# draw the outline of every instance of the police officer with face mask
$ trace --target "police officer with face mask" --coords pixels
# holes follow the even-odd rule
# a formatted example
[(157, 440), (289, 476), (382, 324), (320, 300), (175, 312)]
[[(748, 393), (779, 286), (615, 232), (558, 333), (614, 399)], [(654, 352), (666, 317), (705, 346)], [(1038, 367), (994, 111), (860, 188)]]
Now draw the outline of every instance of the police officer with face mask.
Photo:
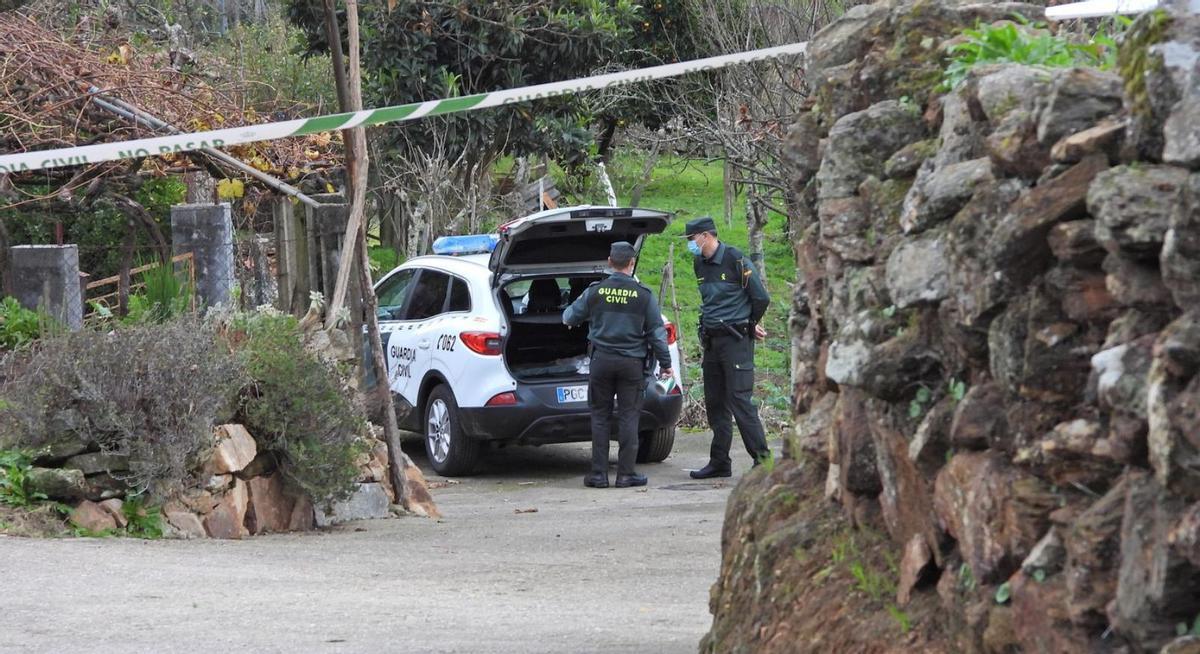
[(584, 479), (585, 487), (608, 488), (609, 443), (615, 395), (617, 413), (619, 450), (616, 487), (645, 486), (648, 479), (634, 470), (639, 442), (637, 430), (646, 383), (644, 372), (648, 348), (660, 364), (660, 376), (671, 377), (671, 361), (661, 311), (650, 290), (632, 278), (636, 251), (629, 242), (619, 241), (611, 245), (609, 260), (613, 273), (605, 280), (591, 285), (563, 313), (563, 323), (573, 327), (589, 321), (589, 338), (592, 350), (589, 381), (588, 400), (591, 411), (592, 445), (591, 472)]
[(744, 446), (756, 465), (771, 454), (766, 441), (765, 433), (752, 399), (754, 380), (754, 341), (765, 338), (766, 332), (759, 324), (771, 301), (754, 265), (738, 250), (718, 240), (716, 227), (711, 217), (701, 217), (686, 223), (685, 231), (689, 250), (694, 256), (694, 268), (702, 300), (700, 330), (703, 358), (702, 366), (707, 417), (713, 432), (709, 462), (701, 469), (690, 473), (692, 478), (701, 479), (732, 476), (731, 453), (733, 421), (736, 421)]

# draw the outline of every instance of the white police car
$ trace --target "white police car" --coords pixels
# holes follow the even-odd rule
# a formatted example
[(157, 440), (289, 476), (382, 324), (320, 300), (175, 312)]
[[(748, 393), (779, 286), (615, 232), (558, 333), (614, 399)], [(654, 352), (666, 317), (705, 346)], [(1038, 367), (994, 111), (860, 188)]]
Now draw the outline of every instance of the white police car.
[[(548, 210), (503, 224), (497, 234), (441, 238), (433, 246), (435, 254), (413, 258), (381, 278), (376, 285), (379, 317), (390, 384), (401, 428), (423, 433), (430, 463), (442, 475), (470, 474), (486, 442), (535, 445), (590, 440), (590, 416), (587, 401), (588, 346), (586, 326), (571, 329), (562, 324), (562, 311), (590, 284), (605, 277), (609, 248), (614, 241), (627, 240), (640, 250), (645, 235), (663, 232), (671, 215), (653, 210), (583, 206)], [(668, 341), (676, 377), (672, 389), (664, 394), (654, 380), (657, 364), (648, 360), (645, 399), (639, 424), (639, 462), (660, 462), (670, 454), (682, 405), (675, 326), (667, 321)]]

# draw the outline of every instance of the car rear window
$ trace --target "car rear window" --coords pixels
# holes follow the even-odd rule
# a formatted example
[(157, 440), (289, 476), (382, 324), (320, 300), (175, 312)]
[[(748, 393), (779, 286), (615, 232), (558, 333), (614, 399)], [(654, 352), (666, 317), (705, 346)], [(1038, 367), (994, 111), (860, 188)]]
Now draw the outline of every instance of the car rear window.
[(447, 310), (451, 312), (471, 310), (471, 301), (468, 284), (464, 280), (457, 278), (453, 278), (451, 284), (449, 303)]
[(450, 276), (443, 272), (424, 269), (420, 274), (405, 316), (406, 320), (420, 320), (432, 317), (443, 312), (447, 297)]

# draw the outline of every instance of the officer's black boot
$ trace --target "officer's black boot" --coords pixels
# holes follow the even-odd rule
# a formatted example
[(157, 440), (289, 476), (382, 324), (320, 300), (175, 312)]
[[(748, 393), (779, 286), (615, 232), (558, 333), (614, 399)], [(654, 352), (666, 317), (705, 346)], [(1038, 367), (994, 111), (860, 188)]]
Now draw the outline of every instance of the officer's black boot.
[(706, 466), (699, 470), (693, 471), (689, 473), (692, 479), (703, 479), (716, 478), (731, 477), (731, 469), (727, 467), (719, 467), (710, 461)]
[[(593, 488), (607, 488), (609, 484), (608, 474), (604, 473), (599, 473), (593, 472), (584, 477), (584, 485)], [(620, 480), (618, 477), (618, 485), (620, 484)]]
[(649, 480), (645, 476), (637, 473), (632, 473), (627, 475), (618, 474), (615, 485), (617, 488), (621, 488), (645, 486)]

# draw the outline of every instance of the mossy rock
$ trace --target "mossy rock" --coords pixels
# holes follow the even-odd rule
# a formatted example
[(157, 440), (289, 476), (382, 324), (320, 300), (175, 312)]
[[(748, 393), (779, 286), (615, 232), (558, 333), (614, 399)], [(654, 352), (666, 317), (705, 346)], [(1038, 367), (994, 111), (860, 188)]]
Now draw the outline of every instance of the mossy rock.
[(1148, 75), (1160, 72), (1163, 68), (1163, 57), (1151, 52), (1150, 47), (1165, 40), (1173, 19), (1166, 11), (1160, 9), (1140, 15), (1130, 28), (1117, 53), (1117, 65), (1118, 71), (1124, 81), (1126, 95), (1130, 103), (1131, 111), (1136, 115), (1146, 117), (1152, 114), (1153, 108), (1147, 81)]

